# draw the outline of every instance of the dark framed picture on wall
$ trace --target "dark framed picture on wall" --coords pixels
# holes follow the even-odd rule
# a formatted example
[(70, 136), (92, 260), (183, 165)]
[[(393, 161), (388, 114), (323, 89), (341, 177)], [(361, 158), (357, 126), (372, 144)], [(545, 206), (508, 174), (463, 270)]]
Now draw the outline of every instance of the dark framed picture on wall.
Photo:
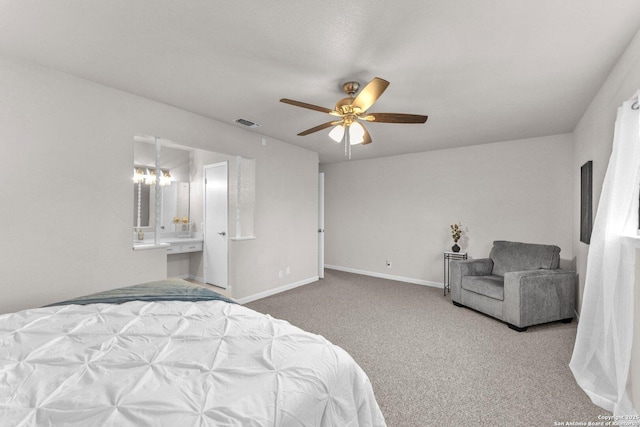
[(592, 214), (592, 161), (587, 161), (581, 168), (581, 187), (580, 210), (580, 241), (589, 244), (592, 230), (592, 223), (593, 219)]

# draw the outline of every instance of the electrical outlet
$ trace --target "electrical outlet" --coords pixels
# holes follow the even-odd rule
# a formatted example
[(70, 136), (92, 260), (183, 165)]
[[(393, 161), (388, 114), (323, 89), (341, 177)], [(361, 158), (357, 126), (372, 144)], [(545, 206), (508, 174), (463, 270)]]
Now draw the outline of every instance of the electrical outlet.
[(392, 262), (389, 260), (387, 260), (386, 263), (387, 268), (391, 268), (392, 266)]
[(285, 274), (286, 272), (286, 275), (289, 275), (290, 273), (290, 268), (288, 265), (286, 268)]
[(283, 277), (283, 271), (281, 270), (279, 270), (278, 275), (281, 280)]

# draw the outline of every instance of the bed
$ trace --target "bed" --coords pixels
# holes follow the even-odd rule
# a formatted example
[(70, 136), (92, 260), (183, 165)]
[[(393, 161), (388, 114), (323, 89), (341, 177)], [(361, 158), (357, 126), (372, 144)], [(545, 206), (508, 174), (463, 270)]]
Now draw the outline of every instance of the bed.
[(0, 425), (23, 426), (323, 426), (385, 426), (385, 421), (375, 400), (371, 384), (365, 373), (344, 350), (321, 337), (237, 304), (208, 289), (180, 280), (170, 280), (129, 287), (0, 316)]

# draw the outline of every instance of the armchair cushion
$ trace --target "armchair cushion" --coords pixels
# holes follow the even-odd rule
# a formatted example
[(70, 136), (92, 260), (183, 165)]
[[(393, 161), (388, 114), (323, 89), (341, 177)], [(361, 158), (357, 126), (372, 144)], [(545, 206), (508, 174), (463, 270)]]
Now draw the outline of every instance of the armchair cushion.
[(487, 297), (502, 301), (504, 300), (504, 278), (499, 276), (491, 275), (486, 276), (465, 276), (462, 280), (462, 288), (466, 290), (487, 296)]
[(494, 263), (492, 275), (503, 276), (508, 272), (541, 269), (557, 269), (559, 265), (559, 259), (560, 247), (553, 245), (545, 245), (524, 243), (503, 241), (494, 241), (490, 254), (490, 258)]

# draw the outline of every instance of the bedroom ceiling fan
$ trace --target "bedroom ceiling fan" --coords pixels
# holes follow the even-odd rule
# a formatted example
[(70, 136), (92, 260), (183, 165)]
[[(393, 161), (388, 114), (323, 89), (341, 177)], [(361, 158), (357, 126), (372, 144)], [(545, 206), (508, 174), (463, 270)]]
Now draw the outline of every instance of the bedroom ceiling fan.
[(400, 123), (406, 124), (413, 123), (425, 123), (429, 116), (412, 114), (394, 113), (368, 113), (367, 111), (383, 93), (390, 83), (383, 79), (375, 77), (355, 96), (361, 86), (358, 82), (352, 81), (343, 84), (343, 90), (349, 96), (338, 101), (333, 110), (331, 109), (285, 98), (280, 99), (280, 102), (329, 114), (336, 117), (336, 119), (298, 133), (299, 136), (304, 136), (334, 126), (328, 135), (336, 142), (344, 142), (346, 155), (351, 159), (351, 145), (362, 144), (368, 144), (372, 142), (371, 136), (361, 122)]

